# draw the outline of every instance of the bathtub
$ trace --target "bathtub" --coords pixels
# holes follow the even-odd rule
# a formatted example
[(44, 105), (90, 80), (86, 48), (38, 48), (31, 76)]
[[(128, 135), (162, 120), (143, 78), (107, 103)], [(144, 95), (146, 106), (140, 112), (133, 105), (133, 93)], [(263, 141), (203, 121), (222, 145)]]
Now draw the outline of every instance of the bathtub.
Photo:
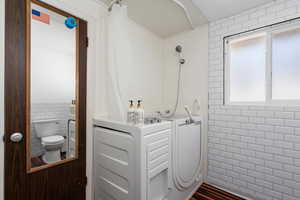
[(202, 121), (201, 117), (196, 117), (194, 123), (188, 123), (187, 117), (178, 117), (164, 120), (159, 123), (137, 126), (105, 119), (94, 119), (94, 126), (94, 200), (183, 200), (188, 199), (196, 190), (203, 181), (202, 171), (201, 150), (201, 125)]

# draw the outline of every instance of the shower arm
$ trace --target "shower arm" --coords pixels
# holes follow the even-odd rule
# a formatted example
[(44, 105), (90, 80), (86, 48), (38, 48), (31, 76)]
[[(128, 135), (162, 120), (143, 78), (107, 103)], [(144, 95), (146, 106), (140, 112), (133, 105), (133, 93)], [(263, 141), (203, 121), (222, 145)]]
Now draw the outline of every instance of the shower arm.
[(187, 8), (180, 0), (172, 0), (173, 2), (183, 9), (183, 13), (184, 12), (186, 17), (189, 22), (190, 25), (192, 29), (195, 29), (196, 27), (194, 24), (188, 9)]

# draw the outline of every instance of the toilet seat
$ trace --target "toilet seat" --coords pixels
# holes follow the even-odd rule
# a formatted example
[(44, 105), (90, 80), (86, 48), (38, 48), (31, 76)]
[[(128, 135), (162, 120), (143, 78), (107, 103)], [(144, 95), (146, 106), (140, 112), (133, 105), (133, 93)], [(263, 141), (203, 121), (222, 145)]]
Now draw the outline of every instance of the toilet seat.
[(45, 145), (55, 145), (60, 144), (64, 142), (64, 138), (63, 136), (55, 135), (53, 136), (44, 137), (40, 140), (42, 140), (42, 144)]

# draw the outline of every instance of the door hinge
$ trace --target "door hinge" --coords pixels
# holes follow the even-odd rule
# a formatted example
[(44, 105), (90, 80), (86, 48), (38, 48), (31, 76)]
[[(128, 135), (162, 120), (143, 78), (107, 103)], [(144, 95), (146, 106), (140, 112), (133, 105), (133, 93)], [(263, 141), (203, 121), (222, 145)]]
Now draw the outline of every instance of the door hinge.
[(89, 39), (90, 38), (86, 37), (86, 47), (89, 47)]
[(3, 135), (2, 138), (3, 142), (5, 142), (5, 135)]
[(82, 187), (86, 187), (87, 186), (88, 178), (86, 177), (78, 179), (75, 181), (75, 183), (76, 185)]
[(86, 176), (83, 181), (83, 185), (86, 186), (88, 182), (88, 177)]

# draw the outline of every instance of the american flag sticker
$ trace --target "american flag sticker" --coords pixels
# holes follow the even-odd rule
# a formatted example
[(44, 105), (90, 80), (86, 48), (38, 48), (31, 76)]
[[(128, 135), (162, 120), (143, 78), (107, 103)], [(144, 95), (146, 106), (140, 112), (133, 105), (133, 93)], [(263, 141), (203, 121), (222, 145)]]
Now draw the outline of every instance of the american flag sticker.
[(47, 14), (46, 14), (34, 9), (32, 9), (32, 19), (39, 21), (46, 24), (50, 24), (50, 16)]

